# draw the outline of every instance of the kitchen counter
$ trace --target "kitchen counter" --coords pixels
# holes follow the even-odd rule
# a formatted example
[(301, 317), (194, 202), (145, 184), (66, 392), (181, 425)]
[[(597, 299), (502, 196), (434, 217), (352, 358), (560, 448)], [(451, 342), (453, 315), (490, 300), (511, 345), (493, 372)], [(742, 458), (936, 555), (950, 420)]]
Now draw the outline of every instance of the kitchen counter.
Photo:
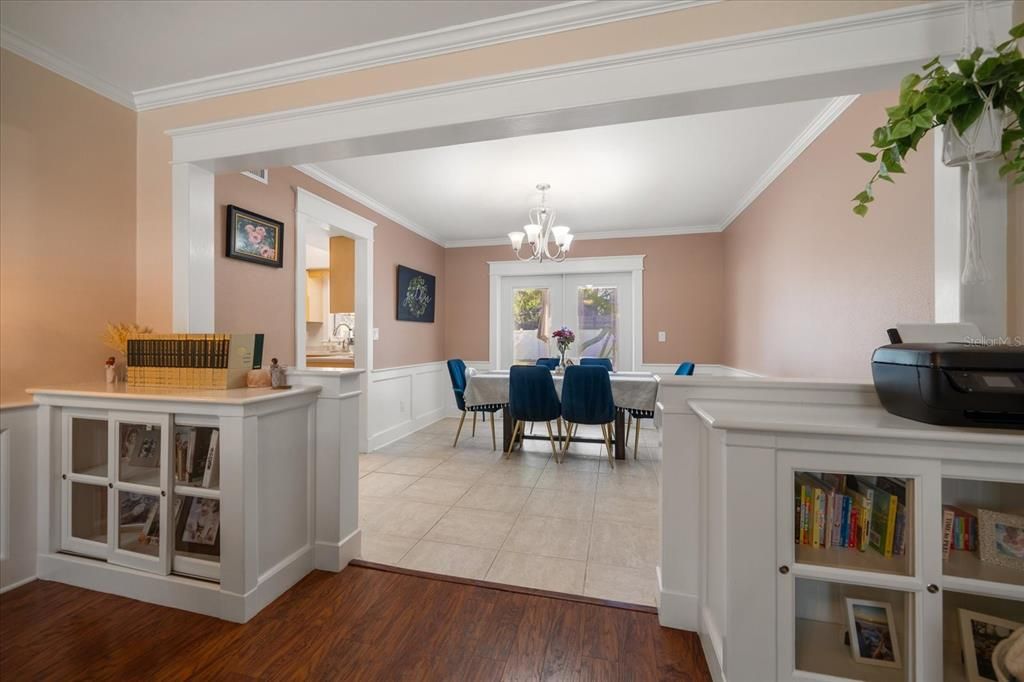
[(313, 354), (307, 353), (306, 358), (306, 365), (312, 367), (336, 367), (349, 368), (354, 367), (354, 354), (350, 352), (346, 353), (342, 352), (334, 353), (317, 353)]

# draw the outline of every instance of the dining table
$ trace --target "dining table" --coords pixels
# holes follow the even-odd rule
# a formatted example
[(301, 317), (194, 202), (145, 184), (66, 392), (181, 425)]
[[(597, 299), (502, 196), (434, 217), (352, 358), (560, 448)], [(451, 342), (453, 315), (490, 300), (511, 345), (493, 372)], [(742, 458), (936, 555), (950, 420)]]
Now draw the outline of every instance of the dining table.
[[(614, 433), (612, 439), (615, 459), (626, 459), (625, 413), (632, 409), (653, 412), (656, 405), (660, 378), (649, 372), (618, 371), (610, 373), (613, 401), (616, 407)], [(490, 405), (501, 405), (503, 412), (503, 450), (508, 451), (512, 440), (513, 421), (509, 412), (509, 369), (479, 371), (471, 369), (467, 371), (467, 382), (463, 396), (467, 407)], [(553, 371), (551, 376), (560, 399), (564, 375), (559, 371)], [(604, 443), (603, 439), (573, 436), (570, 442)], [(521, 439), (547, 440), (547, 435), (531, 435), (523, 433)]]

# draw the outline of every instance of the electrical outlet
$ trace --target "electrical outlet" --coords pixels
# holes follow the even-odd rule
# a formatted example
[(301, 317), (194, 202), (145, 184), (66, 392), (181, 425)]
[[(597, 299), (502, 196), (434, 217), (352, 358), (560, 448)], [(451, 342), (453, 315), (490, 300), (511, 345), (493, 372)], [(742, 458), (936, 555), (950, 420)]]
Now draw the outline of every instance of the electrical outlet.
[(665, 331), (658, 331), (658, 342), (662, 342), (662, 343), (666, 342), (667, 338), (667, 335)]
[(373, 328), (372, 333), (373, 339), (374, 341), (378, 341), (380, 337), (379, 328)]

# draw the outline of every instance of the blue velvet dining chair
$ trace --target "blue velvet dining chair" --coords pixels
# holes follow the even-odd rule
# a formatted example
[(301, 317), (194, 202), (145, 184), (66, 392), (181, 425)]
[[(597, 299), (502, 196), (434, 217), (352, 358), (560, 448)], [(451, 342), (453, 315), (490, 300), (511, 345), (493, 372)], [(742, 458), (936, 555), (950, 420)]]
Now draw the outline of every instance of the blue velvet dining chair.
[(695, 363), (687, 361), (681, 363), (674, 373), (677, 376), (693, 376), (695, 369)]
[(549, 357), (539, 358), (536, 361), (536, 366), (545, 366), (548, 370), (553, 371), (557, 369), (559, 365), (559, 358)]
[(613, 372), (613, 364), (611, 358), (602, 358), (584, 357), (579, 360), (580, 366), (599, 366), (604, 368), (609, 372)]
[(601, 366), (567, 366), (564, 377), (562, 391), (562, 418), (567, 423), (565, 439), (562, 452), (563, 458), (567, 450), (573, 428), (581, 424), (601, 426), (610, 465), (614, 470), (614, 461), (611, 443), (612, 425), (616, 416), (609, 372)]
[(542, 422), (546, 424), (553, 454), (558, 462), (559, 453), (556, 447), (551, 425), (551, 420), (558, 420), (560, 433), (561, 407), (550, 370), (543, 366), (514, 366), (510, 368), (509, 383), (509, 413), (514, 422), (511, 440), (505, 458), (509, 457), (517, 439), (517, 434), (524, 429), (526, 422)]
[(460, 359), (451, 359), (447, 361), (447, 365), (457, 406), (462, 414), (452, 447), (456, 447), (462, 430), (467, 412), (471, 412), (473, 415), (471, 436), (475, 437), (476, 418), (478, 413), (490, 413), (490, 421), (492, 437), (492, 449), (496, 449), (496, 434), (494, 422), (494, 413), (503, 408), (503, 405), (491, 404), (466, 407), (464, 396), (467, 383), (466, 376), (466, 366), (464, 361)]

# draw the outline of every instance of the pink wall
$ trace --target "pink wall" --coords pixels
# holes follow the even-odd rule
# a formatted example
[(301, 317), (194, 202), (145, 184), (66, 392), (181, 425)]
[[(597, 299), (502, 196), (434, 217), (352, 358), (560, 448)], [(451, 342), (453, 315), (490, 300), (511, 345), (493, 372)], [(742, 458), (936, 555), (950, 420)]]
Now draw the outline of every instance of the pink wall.
[[(644, 297), (643, 362), (677, 364), (684, 360), (708, 363), (721, 362), (725, 276), (723, 238), (720, 233), (625, 239), (581, 240), (574, 242), (572, 252), (573, 257), (627, 255), (645, 255)], [(489, 350), (489, 270), (488, 261), (505, 261), (512, 255), (510, 247), (494, 246), (446, 249), (445, 254), (446, 293), (445, 352), (447, 356), (479, 361), (487, 361)], [(658, 330), (667, 331), (667, 342), (657, 343)]]
[(0, 404), (29, 403), (26, 387), (102, 380), (104, 359), (115, 353), (101, 342), (106, 322), (133, 322), (136, 315), (136, 216), (135, 193), (136, 163), (136, 113), (10, 52), (3, 50), (0, 56)]
[(896, 186), (880, 182), (868, 215), (864, 220), (852, 214), (850, 198), (862, 189), (872, 170), (854, 154), (869, 147), (872, 130), (884, 120), (884, 107), (896, 103), (896, 92), (864, 94), (725, 230), (725, 267), (728, 273), (724, 360), (727, 364), (775, 376), (869, 379), (871, 350), (886, 343), (885, 329), (898, 322), (931, 321), (934, 315), (932, 141), (926, 138), (905, 165), (908, 174), (896, 176)]
[[(300, 187), (377, 223), (374, 242), (374, 324), (380, 331), (380, 340), (374, 344), (374, 368), (382, 368), (437, 361), (444, 359), (444, 250), (438, 245), (421, 237), (342, 194), (289, 167), (271, 169), (269, 186), (238, 174), (217, 176), (215, 185), (217, 245), (215, 268), (215, 326), (218, 331), (253, 331), (266, 333), (265, 358), (276, 357), (289, 366), (295, 363), (294, 322), (295, 186)], [(276, 269), (228, 258), (223, 254), (227, 204), (234, 204), (285, 223), (284, 268)], [(438, 276), (438, 302), (434, 324), (400, 322), (395, 319), (396, 268), (399, 263)]]

